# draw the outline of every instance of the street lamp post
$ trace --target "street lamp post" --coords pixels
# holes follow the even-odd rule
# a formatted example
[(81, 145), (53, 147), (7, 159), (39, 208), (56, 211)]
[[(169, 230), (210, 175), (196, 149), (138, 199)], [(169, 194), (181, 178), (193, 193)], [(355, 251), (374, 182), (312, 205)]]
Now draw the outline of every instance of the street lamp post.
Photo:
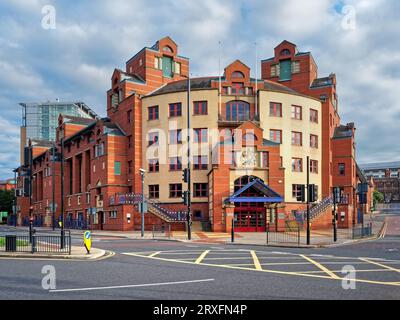
[(340, 188), (338, 187), (334, 187), (333, 190), (333, 202), (334, 206), (333, 213), (333, 217), (332, 221), (333, 227), (333, 239), (335, 243), (337, 240), (337, 222), (338, 218), (337, 213), (337, 206), (339, 202), (340, 204)]
[(190, 125), (191, 127), (190, 120), (190, 92), (191, 90), (190, 85), (191, 87), (190, 75), (188, 75), (188, 81), (187, 86), (188, 84), (187, 93), (187, 144), (188, 142), (187, 161), (187, 222), (188, 240), (191, 240), (191, 167), (190, 169), (191, 164), (190, 157), (191, 157), (190, 150)]
[(17, 170), (19, 169), (14, 169), (14, 203), (13, 207), (14, 221), (14, 225), (16, 228), (17, 224)]
[(142, 197), (140, 209), (141, 215), (141, 236), (143, 239), (144, 235), (144, 228), (145, 230), (144, 221), (145, 205), (144, 186), (145, 170), (141, 168), (139, 171), (140, 171), (141, 177), (141, 187)]
[(57, 144), (53, 143), (52, 152), (52, 193), (52, 226), (53, 232), (55, 229), (55, 153), (56, 145)]
[(64, 241), (65, 241), (64, 234), (64, 137), (62, 137), (61, 140), (61, 201), (60, 205), (61, 215), (61, 249), (64, 249), (65, 244)]
[(309, 182), (310, 168), (310, 163), (309, 156), (307, 156), (307, 197), (306, 201), (307, 205), (307, 217), (306, 215), (307, 221), (307, 245), (310, 245), (310, 186)]

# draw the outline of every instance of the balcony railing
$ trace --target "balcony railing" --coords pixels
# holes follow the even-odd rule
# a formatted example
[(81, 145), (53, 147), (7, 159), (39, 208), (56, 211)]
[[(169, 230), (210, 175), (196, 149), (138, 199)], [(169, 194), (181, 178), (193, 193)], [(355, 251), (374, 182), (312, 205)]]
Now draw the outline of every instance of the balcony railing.
[(220, 115), (218, 117), (218, 123), (226, 125), (237, 125), (242, 123), (246, 121), (250, 121), (259, 122), (260, 120), (258, 115), (248, 116), (238, 117), (240, 116), (234, 117), (227, 117)]

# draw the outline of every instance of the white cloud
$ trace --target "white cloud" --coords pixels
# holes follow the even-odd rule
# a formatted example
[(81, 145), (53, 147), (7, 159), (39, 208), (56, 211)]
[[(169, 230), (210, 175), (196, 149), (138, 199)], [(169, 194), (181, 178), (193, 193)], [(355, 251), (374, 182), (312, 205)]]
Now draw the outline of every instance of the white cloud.
[[(216, 75), (218, 70), (218, 40), (222, 41), (222, 59), (223, 67), (238, 58), (254, 69), (255, 52), (254, 41), (258, 43), (259, 59), (272, 57), (275, 46), (285, 39), (296, 43), (301, 51), (311, 51), (319, 66), (320, 77), (333, 72), (337, 73), (341, 115), (343, 122), (355, 121), (357, 128), (357, 143), (360, 162), (372, 160), (389, 160), (400, 157), (400, 147), (397, 143), (400, 93), (399, 89), (400, 79), (400, 21), (396, 15), (400, 10), (400, 0), (315, 0), (301, 1), (259, 0), (237, 1), (221, 0), (189, 1), (183, 0), (153, 1), (141, 0), (129, 1), (121, 0), (87, 1), (77, 2), (72, 5), (67, 2), (36, 0), (31, 1), (13, 0), (0, 5), (0, 118), (17, 124), (21, 113), (16, 103), (23, 101), (37, 101), (58, 98), (73, 100), (83, 100), (101, 114), (105, 114), (105, 95), (114, 66), (123, 68), (126, 61), (145, 46), (149, 46), (162, 37), (169, 35), (178, 43), (180, 54), (190, 58), (191, 70), (194, 75)], [(356, 30), (344, 30), (341, 25), (342, 15), (333, 8), (339, 3), (354, 6), (356, 15)], [(41, 29), (41, 7), (47, 4), (55, 5), (57, 13), (57, 27), (54, 31)], [(0, 150), (0, 159), (6, 160), (10, 149), (1, 145)], [(0, 167), (0, 179), (5, 174)], [(15, 149), (14, 159), (19, 158)], [(9, 167), (16, 165), (10, 161)]]

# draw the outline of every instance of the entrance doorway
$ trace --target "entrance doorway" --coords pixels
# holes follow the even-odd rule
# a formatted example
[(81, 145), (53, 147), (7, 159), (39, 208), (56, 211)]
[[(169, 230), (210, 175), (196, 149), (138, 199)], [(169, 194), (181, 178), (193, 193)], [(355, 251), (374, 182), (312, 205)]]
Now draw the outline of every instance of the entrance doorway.
[(100, 230), (103, 230), (105, 216), (104, 215), (104, 211), (100, 211), (98, 212), (99, 216), (99, 224)]
[(240, 232), (266, 232), (266, 211), (263, 203), (255, 203), (257, 204), (252, 203), (250, 206), (241, 204), (240, 206), (236, 206), (234, 211), (235, 231)]

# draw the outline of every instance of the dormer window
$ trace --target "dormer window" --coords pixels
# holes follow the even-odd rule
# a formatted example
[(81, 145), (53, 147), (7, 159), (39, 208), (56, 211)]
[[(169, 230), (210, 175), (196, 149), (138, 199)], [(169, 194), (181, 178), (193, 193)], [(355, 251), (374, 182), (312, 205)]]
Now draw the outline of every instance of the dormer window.
[(244, 74), (243, 73), (239, 71), (236, 71), (232, 73), (231, 78), (234, 79), (240, 79), (244, 78)]
[(291, 53), (289, 49), (283, 49), (282, 51), (281, 49), (280, 55), (283, 56), (290, 55)]

